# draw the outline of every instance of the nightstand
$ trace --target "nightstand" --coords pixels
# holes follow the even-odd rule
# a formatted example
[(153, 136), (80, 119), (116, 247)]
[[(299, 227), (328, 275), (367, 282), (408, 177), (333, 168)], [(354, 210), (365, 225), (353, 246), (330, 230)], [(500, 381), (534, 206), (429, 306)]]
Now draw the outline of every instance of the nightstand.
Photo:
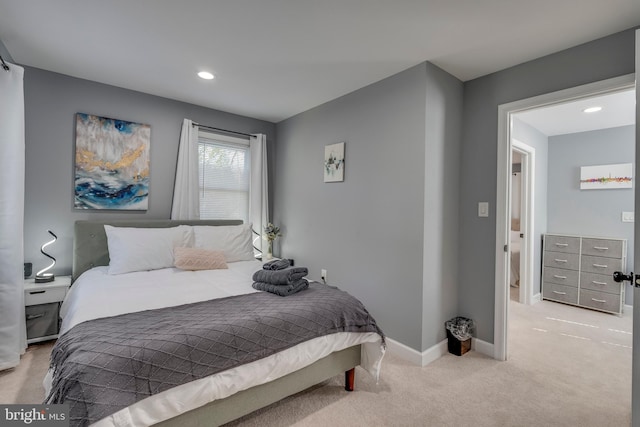
[(71, 284), (71, 276), (57, 276), (53, 282), (45, 283), (35, 283), (34, 279), (25, 279), (24, 284), (25, 308), (26, 319), (27, 339), (28, 344), (54, 339), (58, 337), (59, 329), (59, 312), (60, 306)]

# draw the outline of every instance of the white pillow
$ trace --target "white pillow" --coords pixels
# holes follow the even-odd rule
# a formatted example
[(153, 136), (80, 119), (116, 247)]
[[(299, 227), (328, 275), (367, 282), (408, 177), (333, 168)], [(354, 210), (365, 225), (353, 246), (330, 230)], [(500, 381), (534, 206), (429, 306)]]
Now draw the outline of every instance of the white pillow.
[(168, 228), (151, 228), (117, 227), (105, 225), (105, 229), (110, 260), (108, 274), (118, 274), (137, 271), (144, 271), (172, 267), (174, 266), (174, 247), (190, 245), (190, 227), (184, 225)]
[(195, 247), (210, 250), (216, 250), (223, 251), (227, 262), (232, 262), (248, 260), (255, 260), (252, 238), (251, 224), (245, 224), (234, 226), (192, 226), (195, 242)]

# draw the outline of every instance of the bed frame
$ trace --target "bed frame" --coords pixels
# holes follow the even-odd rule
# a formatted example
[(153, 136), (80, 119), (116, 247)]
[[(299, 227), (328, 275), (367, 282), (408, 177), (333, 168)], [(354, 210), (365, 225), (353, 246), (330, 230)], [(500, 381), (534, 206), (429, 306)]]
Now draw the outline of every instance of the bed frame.
[[(361, 345), (356, 345), (331, 354), (306, 367), (273, 381), (242, 391), (223, 399), (218, 400), (157, 424), (164, 427), (216, 426), (232, 421), (301, 391), (344, 372), (345, 376), (345, 390), (350, 391), (354, 390), (355, 376), (355, 367), (361, 363)], [(243, 223), (239, 220), (137, 220), (91, 221), (75, 221), (74, 232), (72, 282), (85, 271), (96, 266), (105, 266), (109, 264), (109, 259), (106, 234), (104, 230), (104, 224), (119, 227), (167, 228), (182, 225), (238, 225)]]

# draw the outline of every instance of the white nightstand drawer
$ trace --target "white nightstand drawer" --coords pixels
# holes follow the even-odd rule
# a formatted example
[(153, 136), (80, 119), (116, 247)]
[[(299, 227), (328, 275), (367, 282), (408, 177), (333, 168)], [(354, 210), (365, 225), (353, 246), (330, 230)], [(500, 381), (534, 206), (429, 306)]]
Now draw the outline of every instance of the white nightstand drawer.
[(54, 281), (45, 283), (35, 283), (34, 279), (25, 279), (24, 286), (25, 309), (27, 336), (27, 344), (58, 338), (58, 321), (60, 305), (64, 299), (71, 283), (71, 276), (57, 276)]
[(62, 302), (66, 294), (66, 287), (53, 287), (49, 289), (39, 289), (33, 290), (25, 289), (25, 306), (37, 305), (55, 302)]

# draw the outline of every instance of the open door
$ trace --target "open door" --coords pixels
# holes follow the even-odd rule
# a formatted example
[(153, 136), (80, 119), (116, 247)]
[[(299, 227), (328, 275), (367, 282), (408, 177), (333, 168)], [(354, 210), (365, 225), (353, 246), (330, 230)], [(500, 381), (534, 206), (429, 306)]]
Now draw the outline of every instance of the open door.
[[(632, 425), (635, 427), (640, 427), (640, 292), (637, 287), (633, 287), (633, 338), (632, 361)], [(638, 168), (640, 157), (640, 116), (639, 112), (640, 98), (640, 91), (637, 84), (638, 80), (638, 73), (640, 70), (640, 30), (636, 30), (635, 57), (636, 83), (636, 125), (635, 129), (636, 133), (636, 168), (634, 188), (635, 194), (635, 212), (640, 212), (640, 193), (638, 183)], [(634, 225), (634, 264), (636, 271), (640, 265), (640, 227)]]

